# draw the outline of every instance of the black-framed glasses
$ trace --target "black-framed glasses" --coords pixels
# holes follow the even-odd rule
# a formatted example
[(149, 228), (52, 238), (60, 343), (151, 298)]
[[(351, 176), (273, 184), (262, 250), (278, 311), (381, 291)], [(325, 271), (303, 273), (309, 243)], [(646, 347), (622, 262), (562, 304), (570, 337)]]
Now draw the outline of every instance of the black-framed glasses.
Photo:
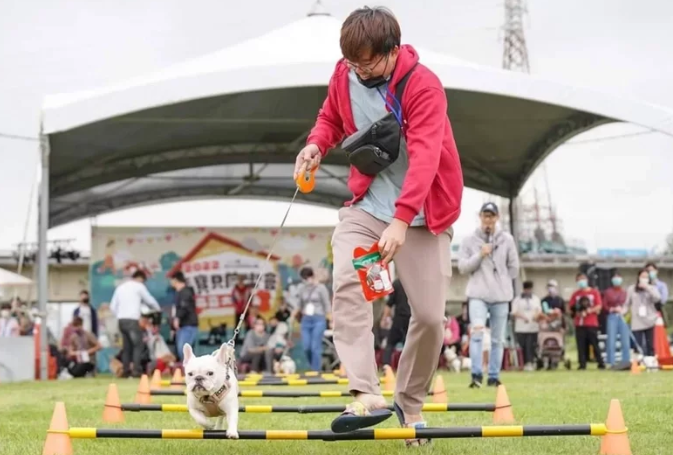
[(387, 55), (382, 55), (381, 57), (375, 64), (366, 66), (362, 66), (352, 62), (345, 60), (345, 61), (349, 68), (355, 70), (359, 70), (364, 73), (369, 74), (371, 74), (376, 67), (385, 59), (383, 58), (387, 58), (389, 54), (385, 54)]

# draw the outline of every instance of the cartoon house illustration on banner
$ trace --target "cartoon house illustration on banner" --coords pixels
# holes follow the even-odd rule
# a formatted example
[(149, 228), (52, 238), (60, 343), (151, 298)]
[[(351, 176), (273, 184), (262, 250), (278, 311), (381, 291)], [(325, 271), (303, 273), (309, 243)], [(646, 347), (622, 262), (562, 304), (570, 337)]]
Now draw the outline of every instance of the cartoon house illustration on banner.
[(226, 322), (232, 323), (236, 315), (231, 298), (231, 291), (237, 281), (239, 275), (243, 275), (252, 288), (261, 273), (262, 279), (251, 304), (262, 313), (274, 311), (282, 296), (278, 263), (281, 258), (272, 255), (266, 263), (267, 251), (253, 251), (236, 241), (211, 231), (167, 273), (169, 277), (178, 270), (182, 270), (187, 280), (188, 285), (192, 286), (197, 296), (196, 300), (199, 317), (200, 330), (208, 330), (213, 327)]

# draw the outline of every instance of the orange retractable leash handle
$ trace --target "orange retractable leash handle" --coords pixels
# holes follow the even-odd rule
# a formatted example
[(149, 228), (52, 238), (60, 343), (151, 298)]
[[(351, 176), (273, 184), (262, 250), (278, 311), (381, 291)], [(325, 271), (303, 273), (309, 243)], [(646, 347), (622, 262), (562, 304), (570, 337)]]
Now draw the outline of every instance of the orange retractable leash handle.
[(315, 174), (316, 168), (309, 171), (307, 170), (307, 166), (306, 162), (302, 167), (300, 172), (296, 180), (297, 185), (300, 192), (305, 193), (310, 193), (315, 187)]

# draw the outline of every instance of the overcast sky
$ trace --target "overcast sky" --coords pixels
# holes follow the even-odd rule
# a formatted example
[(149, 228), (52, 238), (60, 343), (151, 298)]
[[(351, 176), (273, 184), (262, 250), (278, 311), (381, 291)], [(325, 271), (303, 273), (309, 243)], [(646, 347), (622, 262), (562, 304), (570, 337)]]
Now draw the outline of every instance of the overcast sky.
[[(107, 0), (87, 1), (27, 0), (20, 2), (0, 0), (0, 133), (36, 136), (42, 99), (47, 94), (82, 90), (112, 83), (209, 53), (303, 18), (313, 0), (259, 0), (247, 2), (156, 0)], [(550, 192), (567, 238), (583, 239), (589, 248), (652, 248), (663, 243), (666, 234), (673, 231), (673, 138), (649, 132), (631, 125), (617, 124), (598, 128), (574, 139), (554, 152), (546, 162)], [(673, 108), (673, 26), (673, 3), (669, 0), (567, 0), (560, 2), (529, 0), (525, 30), (532, 73)], [(485, 65), (500, 67), (502, 55), (503, 0), (425, 0), (422, 8), (410, 1), (384, 0), (377, 3), (391, 7), (401, 21), (403, 41)], [(124, 211), (97, 217), (98, 225), (223, 225), (220, 213), (238, 213), (237, 225), (278, 225), (288, 204), (258, 201), (244, 207), (242, 202), (221, 200), (164, 205)], [(0, 249), (10, 249), (22, 240), (37, 163), (37, 147), (34, 142), (0, 137), (0, 170), (2, 177), (3, 208), (0, 212)], [(294, 225), (319, 225), (336, 223), (336, 211), (306, 206), (294, 207), (288, 222)], [(486, 198), (485, 194), (467, 189), (464, 199), (464, 212), (456, 227), (458, 239), (474, 227), (477, 208)], [(89, 249), (89, 220), (82, 220), (50, 231), (50, 238), (76, 238), (78, 248)], [(364, 2), (348, 0), (322, 0), (332, 14), (341, 19)], [(531, 198), (533, 185), (544, 193), (545, 186), (540, 169), (525, 188), (524, 197)], [(28, 233), (29, 242), (36, 238), (36, 214), (33, 208)]]

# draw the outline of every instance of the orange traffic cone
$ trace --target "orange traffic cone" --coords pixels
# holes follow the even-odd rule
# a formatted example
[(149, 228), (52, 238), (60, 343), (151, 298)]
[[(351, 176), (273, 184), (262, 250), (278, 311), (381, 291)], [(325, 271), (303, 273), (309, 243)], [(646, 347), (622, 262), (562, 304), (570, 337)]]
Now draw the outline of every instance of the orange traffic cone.
[(157, 369), (155, 369), (153, 373), (150, 386), (152, 389), (161, 388), (161, 380), (162, 382), (161, 375), (161, 371)]
[(389, 365), (384, 365), (384, 378), (383, 383), (385, 391), (395, 391), (396, 381), (395, 375), (392, 369)]
[(68, 433), (69, 429), (65, 406), (63, 402), (56, 402), (51, 421), (43, 449), (42, 455), (72, 455), (73, 451), (70, 437)]
[(143, 374), (140, 380), (135, 399), (135, 404), (150, 404), (151, 400), (149, 382), (147, 375)]
[(654, 349), (658, 364), (661, 365), (673, 365), (673, 359), (667, 337), (663, 319), (661, 313), (659, 313), (655, 323), (654, 338)]
[(493, 415), (493, 423), (497, 425), (504, 424), (511, 424), (515, 422), (512, 407), (504, 385), (498, 385), (497, 390), (495, 408)]
[(632, 455), (626, 427), (623, 417), (619, 400), (611, 400), (606, 423), (607, 434), (602, 437), (600, 451), (600, 455)]
[(346, 371), (344, 366), (343, 363), (341, 363), (338, 371), (340, 372), (338, 374), (342, 377), (346, 377)]
[(634, 360), (631, 361), (631, 370), (630, 370), (632, 375), (640, 374), (641, 373), (641, 369), (638, 361), (634, 359)]
[[(172, 383), (181, 383), (184, 381), (181, 368), (177, 367), (175, 371), (171, 380)], [(180, 389), (184, 388), (184, 385), (178, 385), (180, 384), (176, 385), (171, 385), (172, 390), (173, 389)]]
[(103, 412), (102, 421), (108, 423), (120, 423), (124, 422), (124, 418), (116, 384), (110, 384), (108, 390)]
[(438, 374), (435, 379), (433, 387), (432, 402), (435, 403), (448, 403), (448, 397), (447, 392), (444, 385), (443, 377)]

